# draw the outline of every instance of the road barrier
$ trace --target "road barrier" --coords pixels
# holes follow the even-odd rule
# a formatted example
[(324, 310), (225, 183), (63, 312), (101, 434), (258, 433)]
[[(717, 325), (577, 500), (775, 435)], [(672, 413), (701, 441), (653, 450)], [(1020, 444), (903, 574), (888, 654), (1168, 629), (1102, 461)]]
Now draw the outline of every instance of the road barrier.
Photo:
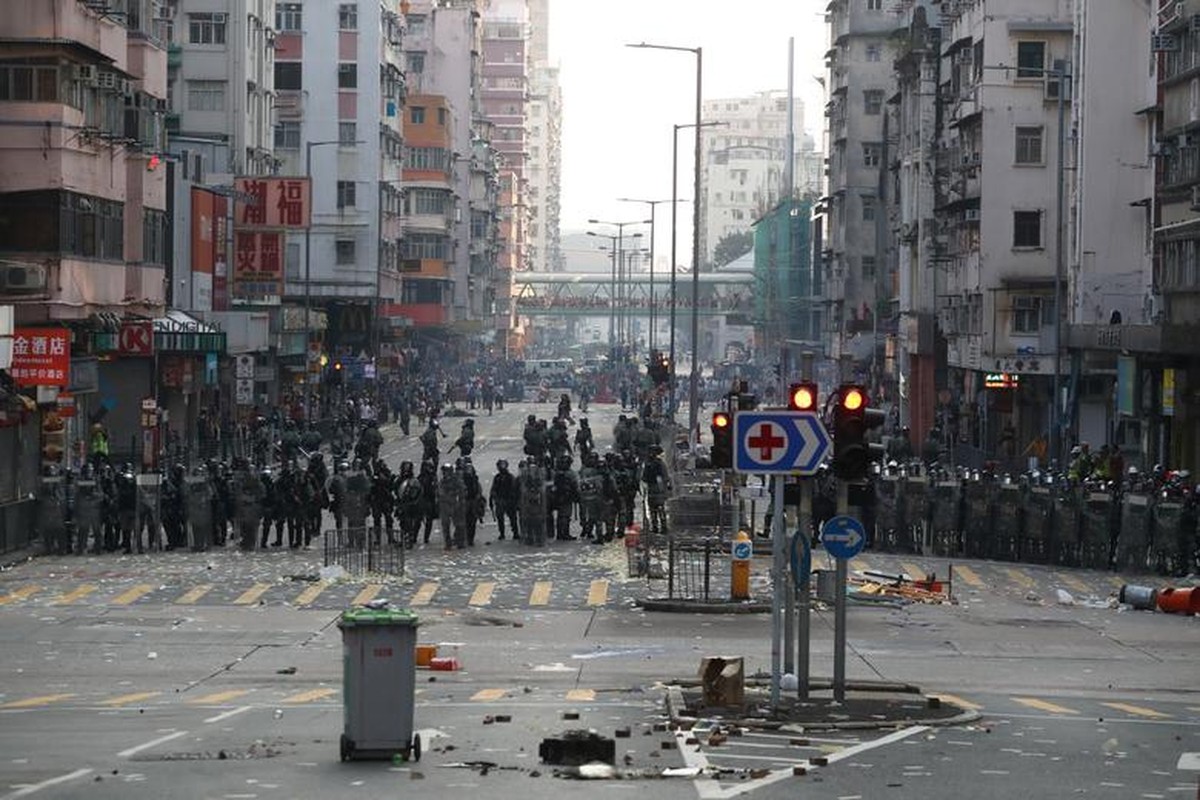
[(406, 548), (401, 544), (388, 542), (384, 534), (377, 542), (374, 530), (367, 528), (346, 528), (339, 530), (326, 530), (323, 537), (323, 558), (325, 567), (340, 566), (351, 576), (362, 577), (371, 575), (400, 576), (404, 574)]

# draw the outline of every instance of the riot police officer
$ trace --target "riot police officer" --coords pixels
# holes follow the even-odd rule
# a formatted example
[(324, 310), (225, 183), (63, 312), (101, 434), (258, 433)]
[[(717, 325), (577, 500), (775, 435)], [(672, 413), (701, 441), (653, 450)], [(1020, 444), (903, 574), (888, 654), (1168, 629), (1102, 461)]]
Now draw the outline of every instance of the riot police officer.
[(604, 490), (605, 476), (600, 468), (598, 454), (589, 451), (583, 457), (583, 461), (579, 476), (579, 512), (581, 527), (581, 538), (603, 542), (608, 540), (609, 534), (604, 516)]
[(257, 534), (262, 518), (265, 489), (258, 475), (254, 473), (246, 459), (239, 457), (234, 460), (231, 488), (234, 499), (238, 546), (246, 552), (254, 549)]
[(451, 450), (458, 448), (462, 457), (469, 457), (473, 451), (475, 433), (473, 420), (467, 419), (462, 423), (462, 427), (460, 435), (451, 446)]
[(556, 458), (550, 500), (551, 517), (549, 526), (558, 541), (571, 541), (577, 538), (570, 534), (570, 525), (574, 510), (579, 498), (578, 480), (572, 468), (570, 455), (563, 453)]
[(340, 461), (335, 464), (334, 474), (330, 478), (328, 484), (328, 504), (334, 519), (335, 530), (339, 541), (343, 539), (345, 532), (346, 474), (350, 465), (344, 461)]
[(162, 495), (162, 512), (163, 526), (166, 536), (166, 549), (172, 550), (185, 544), (187, 539), (184, 530), (186, 518), (184, 504), (184, 469), (182, 464), (173, 464), (163, 484)]
[(465, 546), (466, 511), (465, 506), (465, 489), (461, 475), (448, 463), (442, 465), (437, 494), (441, 532), (443, 537), (444, 549), (448, 550), (457, 546), (461, 548)]
[(422, 504), (423, 490), (413, 471), (412, 461), (402, 461), (397, 478), (396, 499), (396, 514), (404, 545), (408, 548), (415, 546), (420, 526), (424, 518)]
[(558, 417), (553, 422), (548, 432), (547, 439), (547, 444), (550, 456), (555, 466), (559, 463), (562, 456), (570, 454), (571, 449), (567, 429), (567, 424), (565, 419)]
[(519, 490), (520, 530), (524, 544), (543, 547), (546, 543), (547, 490), (545, 472), (536, 458), (530, 458), (521, 462), (518, 482)]
[(211, 485), (203, 467), (197, 466), (193, 471), (193, 475), (184, 481), (186, 524), (190, 526), (190, 542), (193, 550), (200, 551), (209, 549), (213, 540), (212, 497)]
[(671, 488), (670, 478), (665, 463), (661, 460), (662, 447), (653, 444), (649, 450), (649, 456), (642, 471), (642, 481), (646, 487), (646, 498), (649, 509), (651, 534), (666, 533), (667, 525), (665, 506), (667, 497)]
[(518, 523), (518, 512), (519, 492), (516, 477), (510, 473), (507, 460), (501, 459), (496, 462), (497, 471), (490, 486), (488, 502), (499, 528), (498, 540), (506, 539), (506, 519), (511, 527), (514, 541), (520, 539), (520, 529)]
[[(115, 493), (118, 524), (123, 552), (127, 554), (132, 553), (132, 537), (137, 514), (137, 487), (132, 465), (126, 462), (115, 478)], [(141, 551), (139, 540), (139, 553)]]
[(262, 525), (260, 548), (267, 549), (270, 530), (275, 525), (275, 540), (271, 546), (279, 548), (282, 544), (282, 534), (284, 525), (279, 492), (280, 488), (269, 467), (260, 471), (260, 480), (263, 486)]
[(346, 478), (344, 502), (344, 511), (350, 544), (355, 547), (366, 548), (366, 525), (369, 508), (369, 500), (371, 485), (370, 477), (364, 472), (361, 462), (355, 460)]
[(579, 428), (576, 433), (574, 439), (575, 447), (579, 454), (582, 462), (583, 457), (589, 453), (594, 452), (595, 446), (592, 432), (589, 422), (587, 418), (582, 418), (579, 423)]
[(439, 446), (438, 435), (440, 432), (444, 438), (445, 434), (440, 428), (438, 421), (435, 419), (431, 419), (426, 430), (421, 436), (419, 440), (423, 448), (422, 461), (437, 463), (439, 456)]
[(394, 521), (395, 484), (394, 477), (384, 461), (380, 459), (374, 462), (372, 481), (369, 498), (375, 544), (381, 544), (382, 531), (386, 529), (388, 543), (395, 544)]
[(102, 488), (97, 479), (95, 467), (89, 463), (82, 468), (79, 479), (76, 483), (74, 517), (77, 540), (76, 552), (82, 554), (88, 550), (88, 538), (92, 539), (91, 552), (99, 554), (103, 547), (103, 511), (104, 497)]
[(466, 546), (474, 546), (478, 523), (483, 519), (486, 506), (478, 476), (469, 457), (465, 456), (457, 461), (456, 470), (460, 472), (464, 488), (464, 518)]

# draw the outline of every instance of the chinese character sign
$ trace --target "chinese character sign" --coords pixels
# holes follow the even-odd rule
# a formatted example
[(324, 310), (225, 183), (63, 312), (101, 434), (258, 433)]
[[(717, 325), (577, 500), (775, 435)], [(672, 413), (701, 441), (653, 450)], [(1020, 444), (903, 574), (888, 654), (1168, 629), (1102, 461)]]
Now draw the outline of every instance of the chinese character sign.
[(236, 178), (235, 183), (235, 228), (303, 229), (310, 226), (311, 192), (309, 178), (294, 178), (265, 177), (261, 178)]
[(278, 232), (263, 232), (236, 230), (234, 240), (234, 260), (232, 274), (234, 296), (238, 298), (276, 296), (282, 294), (283, 265), (282, 248), (283, 234)]
[(70, 366), (70, 331), (60, 328), (15, 328), (12, 346), (12, 365), (9, 371), (17, 386), (68, 386)]

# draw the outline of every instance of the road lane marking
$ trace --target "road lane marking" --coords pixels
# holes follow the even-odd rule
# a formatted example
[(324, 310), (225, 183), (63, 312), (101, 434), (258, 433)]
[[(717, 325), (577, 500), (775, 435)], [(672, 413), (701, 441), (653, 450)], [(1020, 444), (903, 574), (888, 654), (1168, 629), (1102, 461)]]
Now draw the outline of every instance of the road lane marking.
[(497, 688), (479, 690), (469, 698), (477, 702), (495, 701), (504, 698), (506, 694), (506, 690)]
[(36, 585), (27, 585), (14, 591), (7, 595), (0, 597), (0, 605), (4, 605), (15, 601), (27, 599), (34, 594), (40, 591), (41, 587)]
[(939, 693), (930, 696), (936, 697), (944, 701), (968, 710), (981, 710), (983, 706), (952, 694)]
[(148, 692), (141, 692), (128, 694), (107, 699), (99, 703), (100, 706), (117, 707), (122, 706), (159, 696), (162, 692), (153, 691)]
[(1117, 588), (1121, 588), (1128, 584), (1128, 582), (1125, 578), (1118, 576), (1108, 576), (1107, 579), (1110, 584)]
[(372, 583), (365, 586), (355, 597), (352, 602), (352, 606), (364, 606), (373, 600), (379, 594), (384, 585), (377, 583)]
[(552, 586), (552, 582), (548, 581), (539, 581), (535, 583), (530, 595), (528, 603), (532, 606), (544, 606), (548, 604), (550, 597)]
[(608, 599), (609, 581), (606, 579), (596, 579), (591, 582), (587, 598), (587, 606), (597, 606), (604, 605)]
[(1140, 706), (1118, 702), (1102, 702), (1101, 705), (1120, 711), (1123, 711), (1132, 715), (1151, 718), (1169, 718), (1170, 715), (1148, 708)]
[(438, 582), (426, 582), (420, 586), (416, 593), (412, 597), (410, 601), (410, 606), (426, 606), (430, 604), (439, 586)]
[(189, 590), (179, 597), (175, 602), (177, 604), (195, 604), (209, 592), (213, 589), (213, 585), (199, 585)]
[(967, 566), (958, 565), (953, 567), (953, 576), (961, 579), (971, 586), (978, 588), (984, 588), (984, 583), (980, 576)]
[(7, 709), (18, 709), (39, 707), (47, 705), (77, 696), (73, 693), (61, 693), (56, 694), (37, 696), (9, 702), (0, 705), (0, 708)]
[(567, 692), (565, 700), (575, 702), (590, 702), (595, 700), (596, 694), (595, 690), (587, 689), (575, 689)]
[(1006, 567), (1003, 571), (1009, 576), (1012, 581), (1022, 588), (1030, 588), (1035, 585), (1035, 581), (1022, 571), (1011, 567)]
[(254, 706), (242, 706), (237, 708), (222, 712), (216, 715), (203, 720), (204, 723), (214, 723), (223, 721), (227, 719), (245, 712), (251, 710)]
[(468, 602), (468, 606), (482, 606), (490, 604), (496, 586), (496, 582), (481, 582), (476, 587)]
[(1027, 707), (1049, 712), (1063, 714), (1079, 714), (1077, 710), (1072, 709), (1047, 701), (1034, 698), (1013, 697), (1012, 699), (1016, 702)]
[(271, 588), (271, 584), (259, 583), (244, 592), (232, 602), (236, 605), (249, 605), (258, 602), (261, 597)]
[(15, 791), (3, 796), (3, 800), (14, 800), (34, 794), (42, 790), (83, 777), (93, 772), (93, 768), (81, 768), (69, 773), (54, 777), (38, 783), (23, 786)]
[(926, 577), (925, 572), (917, 565), (910, 562), (905, 562), (901, 564), (901, 566), (904, 572), (908, 574), (913, 581), (924, 581)]
[(1079, 578), (1069, 574), (1059, 572), (1054, 574), (1056, 578), (1068, 587), (1082, 594), (1089, 594), (1093, 592), (1093, 588)]
[(93, 584), (83, 584), (75, 589), (60, 596), (51, 602), (51, 605), (67, 605), (79, 600), (96, 591), (98, 587)]
[(313, 702), (337, 693), (338, 690), (333, 688), (320, 688), (303, 692), (287, 697), (279, 702), (289, 704), (299, 704)]
[(124, 750), (117, 753), (117, 757), (122, 758), (128, 758), (138, 753), (164, 743), (187, 735), (188, 731), (176, 731), (176, 732), (165, 735), (136, 746)]
[(851, 561), (851, 565), (854, 570), (861, 572), (870, 572), (874, 569), (864, 560), (856, 558)]
[(298, 607), (303, 607), (309, 605), (317, 599), (317, 598), (329, 585), (329, 581), (318, 581), (301, 592), (295, 599), (293, 604)]
[(237, 689), (218, 692), (188, 700), (187, 702), (194, 705), (211, 704), (221, 704), (245, 695), (250, 693), (250, 689)]
[(156, 587), (150, 584), (139, 584), (127, 590), (116, 597), (111, 602), (112, 605), (123, 606), (129, 605), (153, 591)]

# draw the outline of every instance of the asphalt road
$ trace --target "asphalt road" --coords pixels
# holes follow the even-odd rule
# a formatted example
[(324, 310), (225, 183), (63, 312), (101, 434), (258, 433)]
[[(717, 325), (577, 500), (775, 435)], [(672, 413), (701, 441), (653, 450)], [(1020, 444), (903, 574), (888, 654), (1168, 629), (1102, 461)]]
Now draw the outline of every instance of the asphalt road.
[[(850, 608), (848, 676), (909, 682), (983, 714), (979, 721), (960, 727), (812, 732), (801, 745), (793, 734), (750, 731), (716, 746), (687, 744), (687, 734), (664, 730), (663, 680), (694, 677), (702, 655), (744, 655), (749, 673), (770, 669), (769, 616), (647, 614), (633, 603), (660, 588), (626, 577), (623, 546), (556, 543), (538, 552), (496, 537), (489, 521), (473, 551), (443, 553), (439, 544), (412, 552), (405, 579), (378, 584), (314, 581), (321, 553), (222, 553), (37, 558), (0, 575), (0, 798), (374, 798), (409, 793), (451, 798), (485, 792), (496, 798), (639, 792), (661, 797), (1026, 797), (1189, 798), (1196, 795), (1197, 773), (1178, 768), (1182, 754), (1200, 752), (1200, 623), (1191, 618), (1114, 610), (1102, 602), (1127, 576), (981, 562), (955, 562), (955, 605)], [(339, 762), (337, 741), (342, 730), (341, 649), (336, 613), (366, 593), (414, 607), (421, 618), (420, 639), (461, 660), (459, 672), (418, 672), (415, 722), (425, 750), (419, 763)], [(616, 740), (619, 765), (628, 779), (567, 786), (537, 755), (542, 738), (578, 728), (631, 735)], [(494, 418), (478, 417), (476, 461), (486, 486), (497, 458), (519, 459), (521, 424), (532, 406), (513, 406)], [(947, 574), (944, 560), (865, 554), (853, 567)], [(832, 671), (832, 613), (821, 611), (814, 617), (813, 675)], [(400, 441), (389, 427), (384, 451), (393, 463), (417, 453), (416, 441)], [(710, 778), (646, 776), (689, 766), (725, 770)], [(608, 437), (616, 408), (591, 413), (598, 439)], [(1078, 602), (1058, 605), (1055, 590), (1068, 590)], [(769, 567), (755, 559), (756, 587)]]

